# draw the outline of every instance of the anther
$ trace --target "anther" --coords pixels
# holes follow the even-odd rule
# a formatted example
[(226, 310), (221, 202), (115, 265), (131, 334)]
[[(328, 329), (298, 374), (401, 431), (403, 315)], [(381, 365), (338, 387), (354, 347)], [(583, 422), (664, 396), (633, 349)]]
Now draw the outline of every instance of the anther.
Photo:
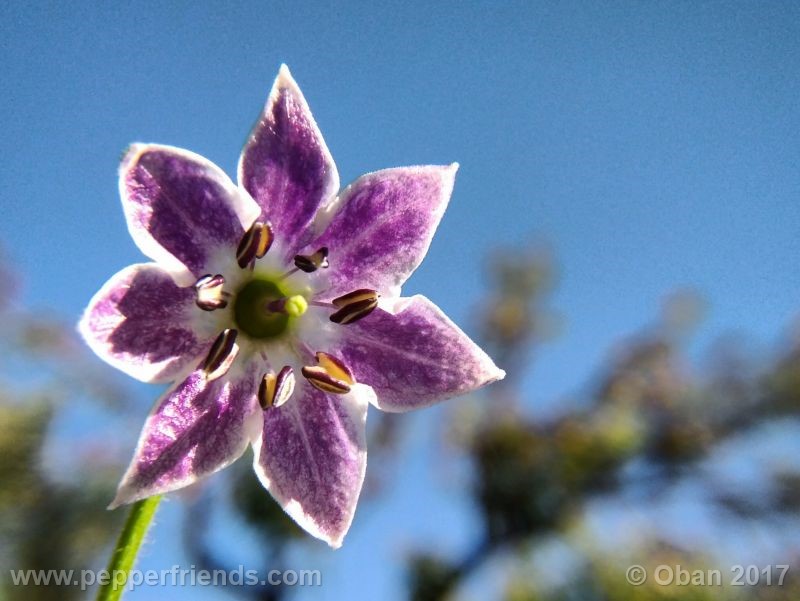
[(273, 373), (268, 373), (264, 375), (260, 384), (257, 395), (261, 407), (265, 410), (272, 407), (279, 407), (289, 400), (295, 388), (295, 378), (293, 369), (289, 366), (284, 366), (277, 375)]
[(273, 230), (269, 222), (264, 222), (256, 221), (250, 229), (245, 233), (240, 242), (236, 252), (236, 256), (239, 267), (244, 269), (256, 259), (262, 258), (270, 248), (274, 240)]
[(355, 383), (355, 379), (349, 368), (341, 361), (335, 357), (327, 353), (321, 352), (316, 352), (315, 357), (320, 367), (322, 367), (331, 375), (337, 379), (345, 382), (349, 385), (353, 385)]
[(377, 300), (380, 296), (377, 291), (370, 289), (358, 289), (354, 291), (338, 297), (331, 301), (334, 307), (340, 308), (352, 303), (369, 299), (372, 300)]
[(324, 392), (339, 394), (345, 394), (350, 391), (351, 386), (355, 384), (355, 380), (352, 373), (341, 361), (326, 353), (318, 352), (316, 358), (319, 365), (315, 366), (304, 366), (302, 369), (303, 376), (316, 388)]
[(319, 269), (323, 269), (329, 267), (328, 256), (328, 247), (322, 247), (314, 253), (310, 255), (296, 255), (294, 258), (294, 263), (297, 268), (298, 269), (307, 273), (312, 273)]
[(195, 284), (196, 296), (196, 303), (199, 308), (206, 311), (211, 311), (218, 309), (225, 308), (228, 303), (229, 293), (224, 292), (223, 288), (225, 283), (224, 277), (219, 274), (215, 275), (207, 274), (197, 280)]
[(235, 359), (239, 351), (239, 346), (235, 343), (238, 333), (236, 329), (225, 329), (219, 335), (214, 342), (201, 368), (207, 381), (215, 380), (227, 372)]
[(335, 323), (343, 325), (354, 322), (363, 318), (370, 314), (378, 305), (379, 294), (375, 290), (365, 289), (360, 289), (336, 298), (332, 300), (333, 306), (339, 309), (330, 316), (330, 320)]

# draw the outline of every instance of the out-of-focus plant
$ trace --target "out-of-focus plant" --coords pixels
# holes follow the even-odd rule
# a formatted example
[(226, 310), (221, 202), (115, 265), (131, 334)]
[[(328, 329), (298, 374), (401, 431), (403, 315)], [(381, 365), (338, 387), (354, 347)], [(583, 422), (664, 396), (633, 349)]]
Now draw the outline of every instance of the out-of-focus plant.
[[(473, 497), (478, 519), (472, 546), (459, 556), (438, 556), (421, 549), (407, 559), (409, 597), (421, 601), (470, 597), (470, 583), (499, 566), (505, 578), (493, 583), (494, 598), (521, 601), (795, 600), (800, 594), (798, 547), (778, 546), (778, 555), (763, 558), (762, 567), (782, 562), (791, 566), (782, 586), (734, 587), (663, 585), (650, 580), (634, 587), (625, 578), (626, 567), (639, 563), (650, 572), (658, 565), (679, 565), (691, 571), (717, 569), (730, 581), (730, 567), (714, 536), (669, 540), (669, 525), (656, 508), (687, 482), (700, 489), (702, 502), (730, 531), (741, 530), (742, 544), (748, 544), (746, 530), (781, 529), (797, 542), (800, 477), (797, 460), (759, 464), (761, 483), (751, 486), (727, 482), (716, 459), (734, 448), (745, 449), (768, 426), (786, 422), (797, 430), (800, 413), (800, 335), (791, 336), (768, 358), (748, 357), (728, 342), (716, 346), (709, 362), (690, 361), (686, 347), (706, 308), (690, 291), (671, 296), (655, 324), (619, 345), (588, 388), (575, 381), (567, 384), (585, 393), (561, 405), (555, 417), (536, 419), (529, 412), (521, 381), (536, 352), (560, 329), (549, 299), (558, 278), (547, 250), (497, 252), (490, 261), (493, 286), (481, 304), (477, 328), (495, 359), (508, 371), (508, 378), (474, 403), (460, 401), (451, 415), (455, 451), (469, 458), (474, 469), (466, 494)], [(0, 345), (6, 359), (0, 367), (0, 546), (2, 599), (69, 599), (85, 595), (76, 587), (10, 587), (7, 569), (93, 568), (119, 526), (117, 512), (101, 511), (111, 497), (122, 466), (109, 464), (92, 444), (79, 456), (82, 467), (72, 479), (55, 478), (41, 462), (54, 417), (65, 407), (93, 399), (114, 411), (124, 411), (129, 401), (99, 363), (86, 361), (69, 328), (21, 309), (6, 296), (0, 298)], [(184, 539), (189, 558), (199, 569), (230, 569), (240, 563), (260, 571), (290, 567), (290, 552), (311, 544), (267, 495), (244, 463), (215, 480), (223, 486), (198, 487), (186, 495)], [(398, 422), (376, 413), (370, 420), (371, 469), (363, 492), (364, 502), (384, 491), (382, 471), (400, 453), (383, 451), (405, 444)], [(644, 515), (641, 531), (619, 533), (615, 525), (593, 519), (598, 504)], [(246, 525), (259, 542), (256, 555), (213, 527), (217, 511)], [(233, 596), (275, 601), (289, 597), (295, 589), (277, 586), (227, 588)]]
[[(498, 397), (456, 415), (457, 441), (475, 466), (471, 491), (482, 523), (472, 547), (461, 557), (438, 557), (421, 550), (408, 560), (410, 598), (423, 601), (458, 597), (460, 589), (491, 560), (508, 564), (508, 587), (496, 597), (515, 600), (783, 599), (797, 599), (798, 585), (790, 576), (782, 586), (756, 587), (661, 586), (651, 581), (648, 586), (631, 586), (625, 579), (626, 565), (677, 563), (688, 569), (704, 569), (723, 561), (714, 545), (700, 540), (665, 555), (657, 523), (640, 537), (635, 553), (622, 537), (616, 545), (597, 545), (597, 534), (588, 526), (594, 502), (648, 510), (687, 482), (702, 483), (705, 503), (730, 529), (780, 525), (799, 531), (793, 519), (800, 505), (798, 461), (760, 466), (765, 488), (722, 486), (712, 459), (728, 444), (756, 435), (762, 427), (782, 418), (792, 418), (796, 433), (800, 414), (800, 342), (796, 338), (767, 365), (752, 365), (723, 345), (707, 372), (691, 369), (684, 344), (706, 309), (695, 293), (683, 292), (669, 299), (657, 324), (622, 344), (585, 397), (562, 408), (557, 418), (542, 421), (525, 414), (523, 392), (515, 387), (529, 362), (524, 351), (539, 345), (548, 329), (536, 326), (553, 322), (547, 301), (554, 275), (546, 254), (499, 253), (492, 267), (495, 286), (480, 316), (486, 340), (509, 375), (503, 390), (486, 393)], [(554, 570), (570, 570), (556, 579), (531, 573), (515, 578), (512, 573), (556, 541), (568, 550), (569, 565)], [(778, 563), (798, 565), (797, 548), (784, 547), (781, 562), (763, 560), (762, 566)], [(728, 582), (731, 570), (722, 569)]]
[(52, 435), (53, 421), (62, 407), (93, 400), (107, 409), (118, 411), (128, 402), (125, 394), (87, 359), (71, 329), (55, 319), (20, 309), (13, 295), (15, 276), (5, 262), (0, 261), (0, 278), (5, 283), (0, 289), (0, 351), (4, 359), (0, 366), (0, 521), (0, 598), (35, 600), (80, 598), (86, 594), (77, 586), (34, 585), (33, 580), (26, 586), (12, 586), (10, 570), (82, 570), (97, 567), (98, 554), (103, 552), (119, 524), (120, 516), (103, 510), (114, 488), (119, 466), (110, 465), (100, 440), (79, 449), (73, 449), (76, 468), (69, 478), (59, 478), (47, 468), (44, 454)]
[[(495, 598), (522, 601), (660, 600), (765, 599), (797, 599), (798, 585), (790, 575), (781, 587), (703, 587), (650, 583), (632, 587), (625, 578), (626, 567), (637, 562), (651, 570), (659, 564), (680, 565), (689, 570), (715, 569), (721, 560), (713, 546), (682, 547), (662, 539), (655, 523), (632, 544), (617, 548), (599, 540), (587, 523), (594, 501), (629, 505), (631, 494), (644, 510), (692, 478), (706, 483), (707, 501), (718, 513), (744, 524), (780, 522), (796, 512), (800, 503), (800, 475), (790, 463), (768, 473), (775, 494), (756, 503), (754, 489), (731, 490), (717, 485), (710, 459), (719, 448), (773, 420), (798, 417), (800, 409), (800, 339), (791, 342), (772, 363), (757, 370), (726, 345), (721, 345), (706, 369), (690, 369), (685, 347), (706, 309), (699, 296), (688, 290), (669, 297), (656, 324), (619, 346), (585, 397), (563, 407), (557, 417), (544, 421), (529, 417), (519, 385), (533, 354), (559, 331), (560, 321), (549, 300), (558, 277), (548, 250), (539, 249), (494, 254), (488, 264), (494, 287), (481, 304), (478, 327), (489, 350), (508, 371), (508, 378), (489, 392), (492, 402), (462, 403), (450, 425), (459, 451), (469, 457), (474, 468), (471, 490), (481, 522), (472, 547), (461, 557), (444, 557), (421, 550), (407, 559), (409, 598), (421, 601), (458, 598), (465, 585), (492, 560), (507, 564), (505, 585), (496, 589)], [(284, 567), (289, 547), (306, 544), (293, 524), (263, 495), (248, 470), (232, 471), (231, 506), (263, 543), (261, 562), (270, 569)], [(206, 543), (210, 506), (201, 495), (187, 515), (186, 538), (192, 559), (208, 569), (225, 567), (230, 548)], [(554, 563), (558, 578), (532, 570), (530, 562), (556, 541), (568, 550), (569, 559)], [(404, 444), (394, 420), (384, 418), (372, 432), (371, 448)], [(292, 590), (278, 587), (252, 588), (233, 588), (230, 593), (256, 599), (288, 598)], [(787, 549), (783, 561), (800, 569), (796, 554)], [(365, 487), (367, 497), (383, 490), (374, 483)], [(370, 476), (380, 482), (380, 471), (373, 466)], [(721, 572), (730, 581), (730, 570)]]

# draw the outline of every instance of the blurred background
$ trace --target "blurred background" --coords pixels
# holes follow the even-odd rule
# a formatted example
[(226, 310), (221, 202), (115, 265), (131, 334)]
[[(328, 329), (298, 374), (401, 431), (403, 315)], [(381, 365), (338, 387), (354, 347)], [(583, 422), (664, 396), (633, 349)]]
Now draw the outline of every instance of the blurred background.
[[(414, 415), (369, 414), (369, 468), (361, 503), (343, 548), (335, 551), (301, 533), (255, 482), (248, 457), (200, 485), (167, 497), (140, 557), (141, 569), (218, 568), (321, 570), (321, 587), (138, 588), (130, 599), (493, 599), (506, 600), (797, 599), (800, 592), (800, 236), (800, 5), (793, 2), (546, 3), (532, 2), (199, 2), (51, 3), (10, 1), (0, 6), (0, 247), (0, 599), (76, 599), (88, 596), (76, 588), (12, 587), (8, 569), (102, 568), (125, 513), (105, 511), (159, 387), (134, 383), (90, 355), (73, 330), (88, 299), (116, 270), (143, 259), (128, 236), (118, 198), (116, 171), (121, 151), (132, 141), (165, 143), (198, 151), (234, 175), (237, 157), (282, 61), (289, 65), (309, 101), (345, 183), (365, 172), (394, 165), (461, 162), (452, 201), (425, 262), (403, 290), (428, 295), (487, 349), (509, 375), (503, 383)], [(631, 564), (720, 570), (727, 583), (733, 565), (791, 566), (782, 586), (715, 587), (627, 585), (624, 570)]]

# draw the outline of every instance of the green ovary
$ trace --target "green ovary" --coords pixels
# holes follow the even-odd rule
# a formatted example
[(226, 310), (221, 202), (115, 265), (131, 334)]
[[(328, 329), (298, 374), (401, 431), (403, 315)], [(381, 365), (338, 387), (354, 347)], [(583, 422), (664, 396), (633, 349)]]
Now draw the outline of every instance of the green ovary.
[[(305, 298), (299, 295), (291, 295), (275, 280), (261, 276), (256, 276), (245, 284), (236, 295), (233, 308), (234, 318), (240, 331), (251, 338), (262, 339), (271, 339), (279, 337), (291, 327), (292, 322), (303, 314), (307, 306)], [(267, 307), (271, 304), (285, 299), (285, 308), (283, 312), (272, 311)]]

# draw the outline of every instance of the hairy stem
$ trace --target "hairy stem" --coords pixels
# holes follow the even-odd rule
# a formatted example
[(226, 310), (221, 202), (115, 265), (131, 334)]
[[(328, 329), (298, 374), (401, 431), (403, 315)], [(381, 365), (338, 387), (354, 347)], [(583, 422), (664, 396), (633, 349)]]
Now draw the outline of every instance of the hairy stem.
[(148, 530), (162, 496), (158, 495), (136, 502), (132, 507), (109, 560), (106, 578), (101, 582), (96, 599), (100, 601), (115, 601), (121, 598), (131, 570), (134, 564), (143, 540)]

